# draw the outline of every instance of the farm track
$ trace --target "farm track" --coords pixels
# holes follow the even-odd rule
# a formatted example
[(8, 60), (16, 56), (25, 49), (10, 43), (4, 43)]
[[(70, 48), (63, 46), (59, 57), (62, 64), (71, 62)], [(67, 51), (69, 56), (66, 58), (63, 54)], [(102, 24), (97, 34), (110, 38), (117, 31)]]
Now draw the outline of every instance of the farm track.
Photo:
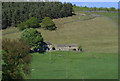
[(72, 21), (64, 23), (58, 24), (55, 25), (62, 25), (74, 22), (85, 21), (93, 19), (97, 17), (101, 17), (101, 15), (99, 16), (95, 16), (90, 18), (79, 20), (81, 19), (79, 19)]
[(57, 25), (62, 25), (74, 22), (84, 21), (89, 20), (96, 18), (97, 17), (93, 17), (91, 18), (79, 20), (81, 19), (79, 19), (72, 21), (64, 23), (56, 24)]

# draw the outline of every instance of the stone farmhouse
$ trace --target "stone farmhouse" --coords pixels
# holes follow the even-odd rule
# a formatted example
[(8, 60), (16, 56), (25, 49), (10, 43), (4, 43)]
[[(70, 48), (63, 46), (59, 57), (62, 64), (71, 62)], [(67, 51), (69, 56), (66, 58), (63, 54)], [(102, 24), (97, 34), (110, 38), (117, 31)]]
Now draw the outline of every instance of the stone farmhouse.
[(77, 44), (67, 44), (69, 45), (63, 44), (59, 44), (55, 46), (55, 48), (58, 52), (58, 50), (67, 51), (78, 51), (78, 47)]
[(54, 46), (53, 47), (52, 43), (48, 42), (44, 42), (43, 49), (43, 50), (50, 51), (54, 50), (55, 51), (61, 51), (59, 50), (64, 51), (78, 51), (78, 45), (76, 44), (58, 44)]

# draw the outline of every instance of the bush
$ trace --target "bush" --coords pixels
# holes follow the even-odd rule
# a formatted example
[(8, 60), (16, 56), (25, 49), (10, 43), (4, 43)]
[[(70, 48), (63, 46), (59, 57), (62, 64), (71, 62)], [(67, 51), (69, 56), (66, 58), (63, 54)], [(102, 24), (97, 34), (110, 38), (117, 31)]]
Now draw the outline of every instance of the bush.
[(10, 81), (10, 79), (24, 79), (24, 75), (28, 75), (30, 74), (30, 70), (29, 65), (31, 61), (31, 56), (29, 52), (29, 48), (30, 50), (29, 46), (25, 40), (17, 40), (3, 39), (2, 44), (2, 58), (3, 62), (2, 69), (2, 77), (3, 81)]
[(20, 38), (26, 40), (29, 44), (31, 48), (36, 49), (41, 49), (38, 51), (42, 51), (42, 45), (43, 39), (41, 33), (39, 32), (35, 29), (31, 28), (26, 28), (28, 29), (23, 30), (20, 36)]
[(23, 22), (17, 25), (21, 31), (22, 30), (23, 30), (27, 28), (36, 28), (40, 27), (39, 23), (37, 19), (38, 18), (33, 17), (29, 19), (25, 22)]
[(41, 27), (47, 30), (55, 30), (56, 28), (55, 24), (50, 17), (46, 17), (42, 20)]
[(109, 11), (115, 11), (117, 10), (113, 7), (109, 8)]
[(27, 28), (28, 28), (28, 26), (26, 22), (21, 22), (23, 23), (18, 24), (19, 30), (23, 30)]
[(40, 27), (39, 23), (37, 19), (38, 18), (33, 17), (29, 19), (26, 21), (26, 23), (28, 27), (26, 28), (36, 28)]
[(80, 51), (82, 51), (82, 46), (79, 46), (78, 49)]

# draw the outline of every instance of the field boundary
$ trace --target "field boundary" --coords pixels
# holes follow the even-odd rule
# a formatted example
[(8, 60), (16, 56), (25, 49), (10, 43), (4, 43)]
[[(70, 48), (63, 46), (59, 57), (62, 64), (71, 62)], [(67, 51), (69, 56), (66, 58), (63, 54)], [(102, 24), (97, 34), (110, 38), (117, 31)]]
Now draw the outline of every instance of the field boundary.
[(74, 22), (84, 21), (89, 20), (96, 18), (97, 17), (91, 17), (91, 18), (79, 20), (79, 19), (72, 21), (64, 23), (58, 24), (55, 25), (62, 25)]

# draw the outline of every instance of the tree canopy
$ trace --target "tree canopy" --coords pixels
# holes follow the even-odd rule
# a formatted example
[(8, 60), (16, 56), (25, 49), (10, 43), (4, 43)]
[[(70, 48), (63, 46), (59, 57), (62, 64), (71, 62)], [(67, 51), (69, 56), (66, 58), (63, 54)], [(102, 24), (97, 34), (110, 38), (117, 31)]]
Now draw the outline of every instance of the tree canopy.
[(79, 6), (81, 7), (74, 5), (73, 4), (73, 9), (76, 11), (110, 11), (108, 12), (114, 11), (118, 11), (118, 9), (116, 9), (113, 7), (109, 8), (105, 7), (106, 8), (101, 7), (97, 8), (98, 7), (90, 7), (84, 6), (86, 7)]
[(70, 3), (53, 2), (52, 2), (2, 2), (2, 22), (3, 20), (2, 25), (3, 23), (2, 28), (3, 29), (4, 29), (8, 27), (13, 26), (18, 27), (16, 26), (22, 22), (24, 22), (32, 17), (34, 17), (38, 19), (38, 22), (41, 22), (44, 17), (49, 17), (53, 19), (54, 18), (60, 18), (70, 16), (72, 15), (73, 7), (72, 9), (72, 4)]
[(25, 40), (29, 43), (30, 47), (35, 49), (39, 49), (40, 53), (42, 50), (42, 45), (43, 39), (41, 33), (39, 32), (35, 29), (31, 28), (26, 28), (28, 29), (24, 29), (21, 34), (20, 37), (20, 38)]
[(50, 17), (46, 17), (42, 20), (41, 27), (47, 30), (55, 30), (56, 28), (55, 24)]
[(31, 56), (29, 52), (30, 49), (29, 46), (25, 40), (17, 40), (3, 39), (2, 42), (2, 59), (3, 61), (2, 68), (3, 66), (2, 71), (2, 81), (10, 81), (10, 79), (24, 79), (25, 76), (23, 75), (27, 75), (30, 74), (30, 69), (29, 65), (31, 61)]
[(38, 18), (32, 17), (31, 18), (26, 21), (27, 22), (23, 22), (19, 24), (18, 25), (19, 29), (22, 30), (26, 29), (27, 28), (36, 28), (40, 27), (39, 23), (37, 19)]

